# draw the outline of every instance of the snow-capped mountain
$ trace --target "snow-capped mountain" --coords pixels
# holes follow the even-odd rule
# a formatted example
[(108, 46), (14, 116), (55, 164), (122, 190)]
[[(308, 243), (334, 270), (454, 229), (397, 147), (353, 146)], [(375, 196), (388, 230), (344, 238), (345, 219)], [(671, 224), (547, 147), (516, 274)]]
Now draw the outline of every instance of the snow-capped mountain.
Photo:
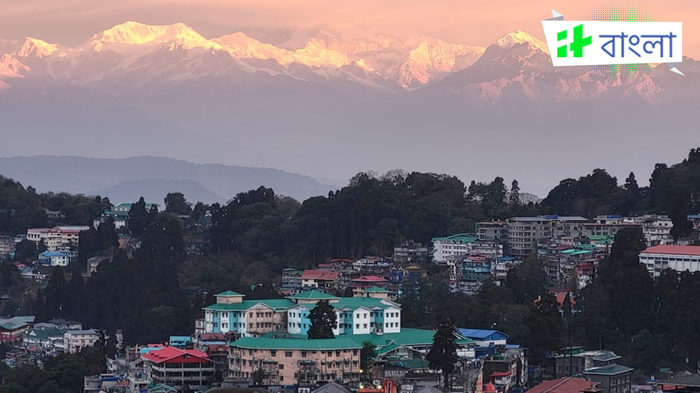
[(36, 79), (61, 85), (100, 87), (119, 93), (125, 89), (168, 82), (172, 83), (211, 77), (232, 76), (261, 73), (274, 77), (281, 76), (303, 81), (348, 87), (369, 89), (384, 93), (389, 93), (423, 86), (470, 65), (482, 54), (484, 48), (452, 44), (428, 38), (399, 39), (386, 36), (346, 40), (339, 34), (326, 30), (320, 30), (304, 36), (297, 35), (279, 46), (250, 37), (242, 31), (220, 37), (206, 38), (183, 23), (168, 25), (150, 25), (129, 21), (97, 33), (77, 47), (69, 48), (28, 37), (24, 42), (0, 41), (0, 55), (5, 55), (0, 66), (0, 75), (3, 79), (5, 88), (17, 83), (17, 78)]
[[(487, 48), (446, 42), (429, 37), (411, 36), (400, 37), (382, 34), (347, 38), (342, 34), (324, 28), (308, 29), (247, 29), (219, 37), (207, 38), (183, 23), (168, 25), (150, 25), (129, 21), (97, 33), (76, 47), (67, 47), (35, 38), (15, 41), (0, 39), (0, 90), (32, 91), (61, 86), (85, 87), (117, 96), (130, 95), (144, 88), (150, 91), (173, 88), (183, 84), (214, 84), (218, 86), (263, 83), (267, 86), (299, 83), (334, 89), (359, 99), (372, 98), (418, 90), (415, 96), (455, 94), (482, 104), (514, 99), (567, 101), (597, 97), (626, 98), (641, 98), (648, 102), (658, 101), (671, 87), (680, 89), (683, 85), (670, 83), (664, 67), (614, 74), (586, 67), (554, 68), (545, 43), (522, 31), (514, 31), (499, 38)], [(688, 81), (694, 81), (691, 67)]]

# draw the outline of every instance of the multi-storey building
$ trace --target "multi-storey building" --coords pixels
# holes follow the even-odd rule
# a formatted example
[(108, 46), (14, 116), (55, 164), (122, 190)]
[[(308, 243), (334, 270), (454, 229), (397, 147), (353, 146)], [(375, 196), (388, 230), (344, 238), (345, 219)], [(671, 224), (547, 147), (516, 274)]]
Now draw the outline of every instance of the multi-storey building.
[(144, 369), (152, 384), (166, 384), (174, 387), (179, 390), (187, 386), (196, 390), (207, 388), (211, 385), (216, 370), (214, 362), (204, 353), (196, 350), (183, 350), (172, 347), (166, 347), (162, 349), (150, 351), (142, 356), (144, 363)]
[(505, 221), (492, 221), (490, 222), (480, 222), (476, 223), (476, 233), (478, 240), (485, 241), (494, 241), (499, 242), (507, 240), (507, 227)]
[(537, 247), (538, 243), (557, 238), (566, 238), (573, 239), (582, 235), (584, 231), (584, 224), (588, 221), (586, 218), (577, 216), (564, 216), (548, 215), (550, 216), (526, 217), (514, 217), (506, 220), (508, 246), (508, 250), (511, 255), (525, 258), (537, 251)]
[(652, 277), (659, 277), (662, 271), (666, 269), (671, 269), (680, 272), (686, 271), (693, 272), (700, 271), (700, 246), (659, 245), (645, 249), (640, 254), (640, 263), (644, 264)]
[(314, 287), (326, 291), (331, 291), (337, 289), (338, 283), (339, 273), (335, 271), (315, 270), (305, 270), (301, 277), (301, 287)]
[(295, 304), (291, 299), (243, 300), (244, 295), (231, 291), (227, 291), (216, 295), (217, 302), (204, 308), (204, 333), (235, 333), (241, 336), (258, 336), (275, 330), (281, 326), (286, 326), (287, 310)]
[(303, 287), (302, 286), (302, 278), (303, 272), (292, 268), (285, 268), (282, 273), (281, 286), (282, 290), (289, 290)]
[(338, 337), (333, 339), (322, 339), (316, 340), (285, 338), (242, 338), (230, 344), (229, 367), (229, 376), (238, 379), (258, 380), (261, 385), (314, 385), (320, 382), (330, 382), (339, 381), (345, 384), (359, 384), (360, 372), (360, 350), (363, 345), (349, 337)]
[(430, 255), (429, 251), (427, 247), (423, 247), (421, 243), (416, 243), (412, 241), (408, 241), (400, 247), (394, 247), (394, 256), (393, 260), (396, 262), (402, 263), (419, 262), (417, 263), (426, 262), (429, 260)]
[(98, 331), (94, 329), (87, 330), (70, 330), (65, 332), (63, 337), (65, 349), (65, 352), (73, 354), (80, 352), (82, 348), (91, 347), (99, 340), (100, 335)]
[(7, 256), (11, 253), (15, 251), (15, 244), (16, 246), (15, 238), (6, 236), (0, 236), (0, 258), (3, 258)]
[(59, 248), (68, 246), (72, 244), (76, 246), (79, 244), (79, 235), (81, 231), (89, 230), (89, 226), (58, 226), (53, 228), (36, 228), (27, 230), (27, 239), (38, 243), (43, 241), (48, 251), (57, 251)]
[(334, 335), (349, 335), (379, 333), (396, 333), (401, 331), (401, 310), (399, 305), (385, 298), (386, 293), (375, 291), (367, 293), (365, 297), (356, 297), (348, 298), (332, 296), (318, 291), (311, 291), (288, 297), (298, 303), (289, 309), (287, 319), (288, 323), (287, 330), (290, 334), (301, 335), (306, 335), (311, 326), (309, 315), (319, 301), (326, 300), (335, 309), (337, 321), (334, 331)]
[(448, 260), (450, 256), (458, 256), (467, 254), (471, 251), (470, 244), (477, 240), (476, 236), (472, 236), (465, 234), (458, 234), (450, 236), (434, 238), (432, 239), (433, 247), (433, 262), (443, 262)]

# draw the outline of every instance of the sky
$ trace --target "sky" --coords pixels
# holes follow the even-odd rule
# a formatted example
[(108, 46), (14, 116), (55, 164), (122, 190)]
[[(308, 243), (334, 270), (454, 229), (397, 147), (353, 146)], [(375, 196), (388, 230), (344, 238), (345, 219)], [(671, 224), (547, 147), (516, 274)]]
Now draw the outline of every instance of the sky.
[(561, 0), (490, 0), (486, 1), (456, 0), (292, 0), (130, 0), (108, 1), (84, 0), (0, 0), (0, 38), (20, 39), (29, 36), (67, 45), (76, 45), (86, 40), (93, 34), (128, 20), (151, 24), (169, 24), (182, 21), (208, 38), (231, 33), (243, 27), (263, 26), (310, 27), (321, 25), (342, 32), (371, 31), (394, 34), (407, 33), (429, 35), (449, 42), (473, 45), (488, 45), (501, 36), (515, 30), (523, 30), (539, 38), (544, 39), (540, 21), (550, 17), (552, 8), (563, 14), (566, 19), (582, 19), (586, 13), (604, 5), (627, 4), (649, 12), (659, 21), (684, 22), (684, 55), (700, 59), (700, 2), (693, 0), (639, 0), (624, 3), (612, 2)]

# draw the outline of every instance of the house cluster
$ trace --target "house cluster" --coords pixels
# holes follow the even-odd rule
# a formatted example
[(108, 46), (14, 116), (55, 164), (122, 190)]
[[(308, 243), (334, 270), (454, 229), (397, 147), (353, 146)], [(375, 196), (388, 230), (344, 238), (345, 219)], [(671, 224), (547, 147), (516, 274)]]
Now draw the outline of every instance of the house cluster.
[[(12, 344), (12, 348), (6, 355), (5, 363), (14, 366), (23, 363), (32, 363), (40, 365), (62, 353), (78, 353), (82, 348), (94, 346), (101, 336), (100, 331), (93, 329), (84, 329), (80, 322), (61, 319), (54, 319), (47, 322), (35, 323), (35, 316), (19, 316), (14, 318), (0, 319), (0, 341)], [(121, 334), (117, 332), (117, 340), (120, 341)]]
[(313, 289), (329, 293), (346, 293), (355, 296), (366, 294), (369, 289), (378, 288), (388, 291), (390, 299), (401, 295), (401, 285), (405, 280), (427, 276), (427, 271), (417, 261), (424, 261), (426, 257), (418, 259), (405, 259), (408, 257), (399, 257), (409, 262), (400, 262), (389, 258), (371, 257), (366, 257), (358, 260), (344, 259), (333, 259), (324, 264), (319, 264), (316, 269), (302, 271), (289, 268), (283, 270), (281, 282), (281, 292), (286, 295), (298, 294)]
[[(650, 273), (657, 275), (665, 268), (694, 271), (700, 268), (700, 264), (693, 267), (693, 255), (698, 253), (691, 246), (682, 246), (689, 241), (675, 241), (671, 235), (672, 223), (670, 217), (654, 215), (631, 217), (612, 215), (599, 216), (592, 220), (583, 217), (547, 215), (534, 217), (514, 217), (503, 221), (477, 222), (474, 235), (460, 234), (432, 239), (432, 262), (446, 266), (449, 272), (449, 284), (452, 291), (472, 294), (478, 291), (484, 280), (491, 279), (500, 284), (512, 267), (534, 254), (546, 262), (545, 269), (550, 282), (558, 286), (573, 282), (579, 289), (591, 282), (598, 262), (609, 254), (615, 236), (621, 229), (631, 227), (640, 228), (650, 249), (643, 254)], [(687, 216), (697, 229), (700, 224), (700, 216)], [(665, 258), (662, 254), (674, 256)]]
[[(114, 222), (115, 229), (126, 227), (130, 211), (133, 203), (120, 203), (115, 205), (110, 209), (105, 211), (101, 216), (94, 220), (93, 225), (97, 229), (100, 224), (107, 222), (111, 218)], [(161, 211), (161, 206), (157, 204), (148, 204), (147, 202), (146, 207), (147, 212), (153, 209), (156, 211)]]

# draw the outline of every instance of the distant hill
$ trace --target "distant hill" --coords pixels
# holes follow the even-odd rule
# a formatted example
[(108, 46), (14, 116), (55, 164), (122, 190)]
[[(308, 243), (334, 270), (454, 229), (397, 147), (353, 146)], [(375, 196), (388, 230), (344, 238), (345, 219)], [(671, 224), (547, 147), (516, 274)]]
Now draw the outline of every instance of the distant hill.
[(324, 195), (338, 187), (323, 184), (310, 177), (273, 169), (232, 166), (217, 164), (195, 164), (184, 161), (158, 157), (138, 157), (122, 159), (102, 159), (71, 156), (0, 157), (0, 174), (14, 179), (26, 186), (30, 185), (42, 193), (47, 191), (106, 196), (113, 202), (132, 201), (143, 195), (148, 201), (161, 202), (168, 192), (182, 192), (190, 202), (222, 203), (239, 193), (263, 186), (271, 188), (279, 195), (285, 195), (300, 200), (313, 196)]

